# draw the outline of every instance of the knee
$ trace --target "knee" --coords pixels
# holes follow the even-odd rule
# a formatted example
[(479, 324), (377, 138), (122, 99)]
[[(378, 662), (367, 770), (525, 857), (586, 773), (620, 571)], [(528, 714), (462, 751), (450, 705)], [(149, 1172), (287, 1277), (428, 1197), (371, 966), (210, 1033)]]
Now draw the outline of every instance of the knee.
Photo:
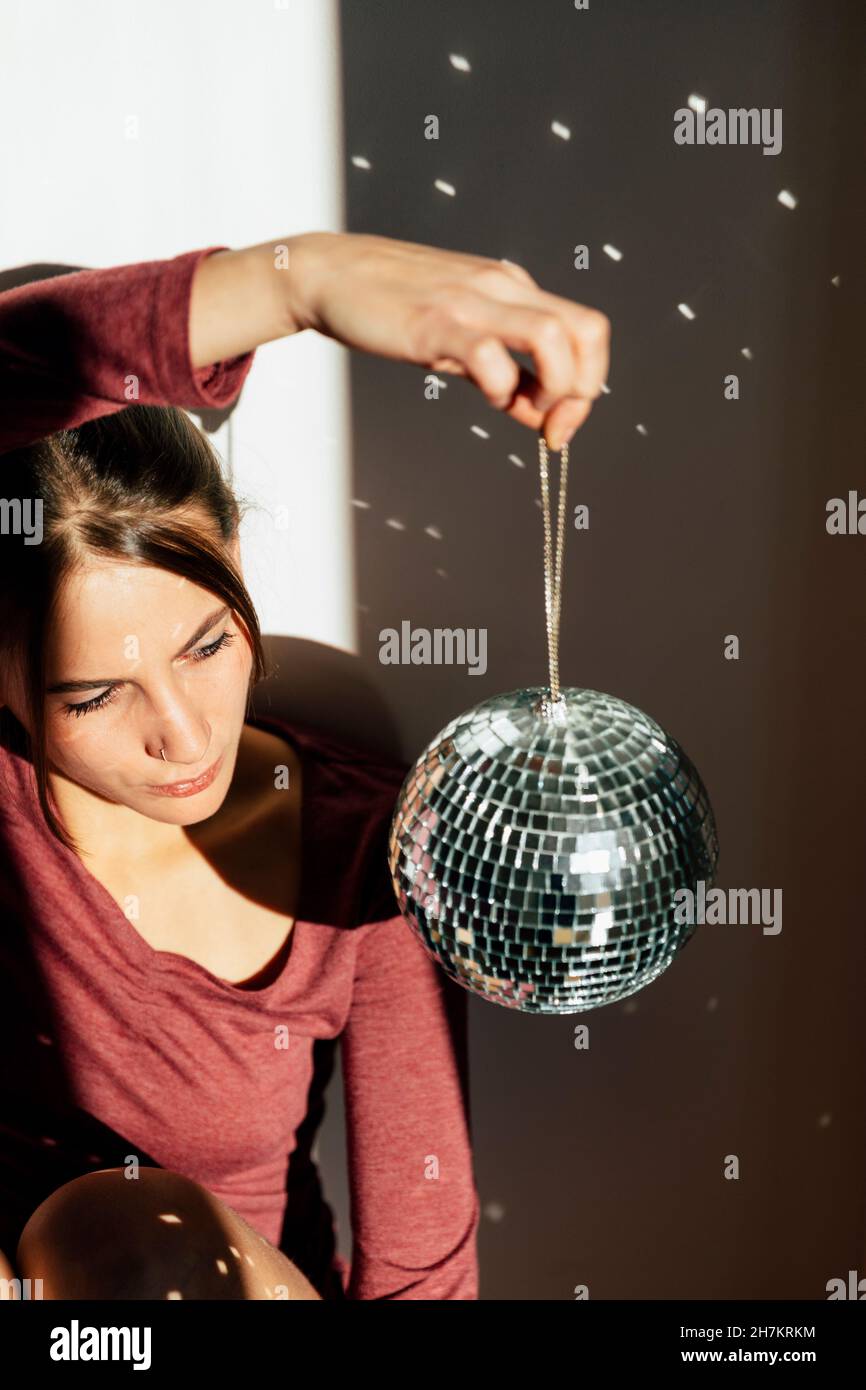
[(55, 1190), (32, 1214), (18, 1242), (17, 1263), (23, 1276), (42, 1279), (44, 1298), (147, 1299), (187, 1298), (228, 1299), (274, 1296), (249, 1292), (252, 1259), (242, 1260), (230, 1210), (193, 1180), (168, 1170), (144, 1167), (133, 1177), (122, 1167), (81, 1175)]
[[(135, 1177), (127, 1177), (125, 1168), (112, 1168), (82, 1175), (58, 1187), (33, 1211), (18, 1241), (16, 1263), (25, 1276), (41, 1279), (44, 1298), (166, 1298), (166, 1282), (177, 1269), (177, 1257), (183, 1255), (185, 1244), (179, 1237), (185, 1219), (188, 1228), (194, 1203), (192, 1190), (185, 1193), (185, 1216), (175, 1221), (177, 1198), (190, 1180), (163, 1170), (140, 1168)], [(196, 1213), (200, 1226), (204, 1203)]]

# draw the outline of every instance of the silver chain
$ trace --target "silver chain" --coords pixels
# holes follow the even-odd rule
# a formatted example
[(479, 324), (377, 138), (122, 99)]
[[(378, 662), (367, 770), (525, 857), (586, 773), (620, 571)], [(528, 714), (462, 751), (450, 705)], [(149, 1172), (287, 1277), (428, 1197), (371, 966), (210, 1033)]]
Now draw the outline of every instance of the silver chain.
[(549, 661), (550, 689), (550, 701), (557, 704), (560, 700), (558, 653), (561, 600), (562, 563), (568, 467), (568, 442), (563, 445), (560, 452), (560, 483), (555, 565), (553, 560), (548, 479), (548, 450), (544, 436), (540, 435), (538, 440), (544, 528), (544, 560), (545, 606)]

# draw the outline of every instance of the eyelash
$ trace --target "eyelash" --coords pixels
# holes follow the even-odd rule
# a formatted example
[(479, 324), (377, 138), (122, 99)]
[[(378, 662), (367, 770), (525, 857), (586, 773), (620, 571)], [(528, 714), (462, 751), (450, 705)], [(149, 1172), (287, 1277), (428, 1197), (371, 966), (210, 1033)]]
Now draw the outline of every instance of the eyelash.
[[(66, 704), (63, 709), (67, 717), (80, 717), (85, 714), (95, 711), (104, 707), (113, 700), (120, 686), (115, 685), (110, 687), (100, 695), (88, 701), (75, 704)], [(235, 634), (224, 631), (220, 637), (206, 647), (194, 649), (190, 654), (191, 659), (198, 661), (210, 659), (234, 640)]]

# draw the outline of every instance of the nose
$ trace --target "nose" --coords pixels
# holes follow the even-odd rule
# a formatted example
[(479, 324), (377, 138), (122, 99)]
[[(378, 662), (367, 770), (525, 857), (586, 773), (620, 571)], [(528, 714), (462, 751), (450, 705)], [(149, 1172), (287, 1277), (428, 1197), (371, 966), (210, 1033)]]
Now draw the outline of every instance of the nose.
[(165, 708), (154, 716), (146, 741), (147, 752), (156, 760), (204, 770), (203, 764), (211, 742), (212, 730), (207, 720), (179, 700), (172, 700), (170, 709)]
[(179, 735), (173, 731), (164, 733), (161, 737), (158, 736), (148, 744), (148, 754), (161, 762), (172, 763), (190, 767), (202, 764), (205, 759), (210, 742), (210, 728), (195, 738)]

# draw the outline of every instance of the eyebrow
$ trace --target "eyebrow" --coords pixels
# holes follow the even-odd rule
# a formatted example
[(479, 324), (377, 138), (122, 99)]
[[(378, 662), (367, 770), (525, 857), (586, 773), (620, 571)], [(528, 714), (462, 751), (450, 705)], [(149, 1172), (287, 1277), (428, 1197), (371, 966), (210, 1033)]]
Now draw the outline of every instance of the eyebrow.
[[(113, 677), (101, 679), (63, 681), (47, 688), (46, 694), (61, 693), (96, 689), (124, 682), (125, 677)], [(171, 660), (179, 658), (192, 647), (229, 613), (229, 606), (225, 605), (207, 616), (196, 630), (174, 655)]]

